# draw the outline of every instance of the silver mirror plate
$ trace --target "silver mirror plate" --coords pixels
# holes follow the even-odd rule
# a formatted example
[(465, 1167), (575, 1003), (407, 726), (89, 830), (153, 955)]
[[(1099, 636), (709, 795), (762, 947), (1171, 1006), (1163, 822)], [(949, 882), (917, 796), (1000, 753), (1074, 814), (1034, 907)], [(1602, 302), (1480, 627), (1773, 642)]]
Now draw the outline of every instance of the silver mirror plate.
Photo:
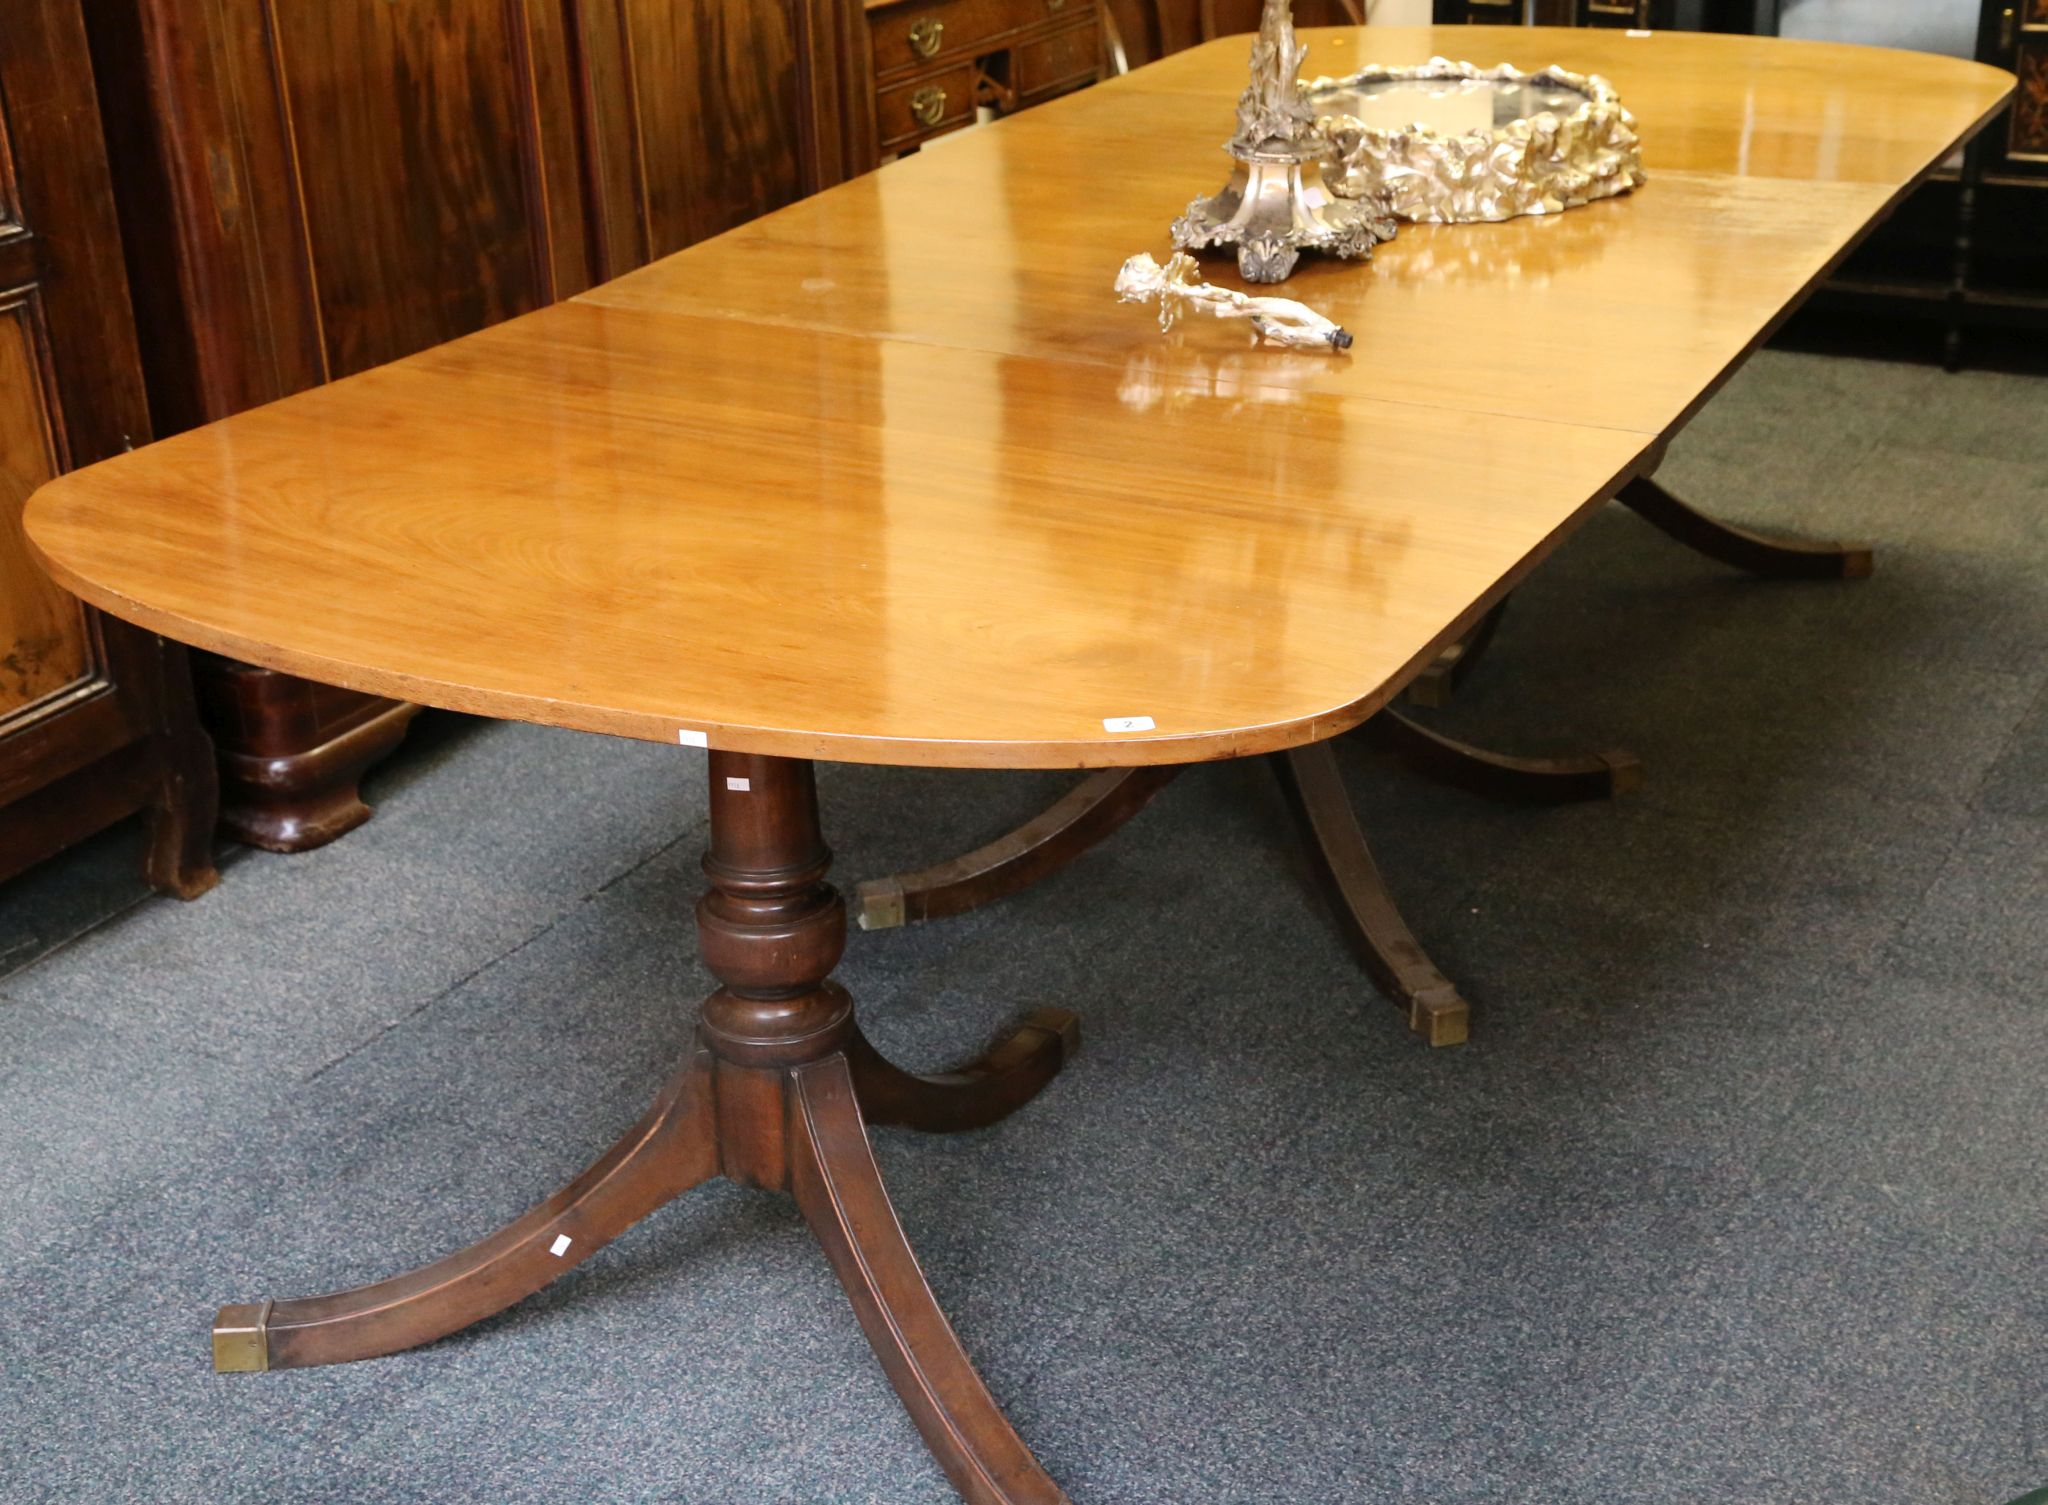
[(1645, 181), (1634, 120), (1606, 80), (1553, 67), (1528, 75), (1506, 65), (1490, 70), (1439, 58), (1414, 68), (1371, 67), (1341, 79), (1318, 78), (1304, 85), (1319, 134), (1329, 143), (1336, 161), (1325, 171), (1329, 186), (1338, 196), (1375, 203), (1400, 220), (1443, 223), (1505, 220), (1522, 215), (1552, 213), (1629, 191)]

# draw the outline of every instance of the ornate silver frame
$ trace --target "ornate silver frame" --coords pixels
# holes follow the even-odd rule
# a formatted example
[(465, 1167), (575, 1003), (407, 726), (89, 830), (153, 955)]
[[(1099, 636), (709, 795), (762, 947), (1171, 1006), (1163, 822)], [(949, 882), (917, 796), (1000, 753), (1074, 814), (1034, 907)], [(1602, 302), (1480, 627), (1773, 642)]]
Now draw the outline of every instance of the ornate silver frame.
[[(1372, 67), (1338, 80), (1322, 76), (1305, 84), (1305, 98), (1317, 111), (1315, 130), (1329, 145), (1336, 160), (1325, 179), (1336, 193), (1407, 221), (1444, 223), (1500, 221), (1524, 215), (1552, 213), (1630, 191), (1645, 182), (1635, 121), (1605, 78), (1549, 67), (1528, 75), (1506, 64), (1490, 70), (1440, 57), (1418, 67)], [(1493, 129), (1450, 135), (1417, 126), (1395, 129), (1374, 127), (1329, 106), (1330, 96), (1379, 81), (1439, 80), (1535, 84), (1584, 94), (1586, 102), (1565, 114), (1545, 112)]]

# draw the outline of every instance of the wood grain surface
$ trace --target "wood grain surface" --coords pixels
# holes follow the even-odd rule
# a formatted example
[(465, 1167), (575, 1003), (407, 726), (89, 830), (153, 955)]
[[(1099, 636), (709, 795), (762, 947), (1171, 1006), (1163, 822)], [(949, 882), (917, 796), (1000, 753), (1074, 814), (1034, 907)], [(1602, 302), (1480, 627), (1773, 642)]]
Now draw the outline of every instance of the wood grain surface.
[(1642, 119), (1653, 180), (1637, 194), (1543, 221), (1406, 231), (1370, 265), (1314, 265), (1287, 285), (1359, 335), (1349, 359), (1248, 347), (1241, 327), (1194, 323), (1163, 339), (1149, 313), (1115, 304), (1107, 285), (1125, 255), (1165, 248), (1167, 222), (1189, 196), (1218, 185), (1245, 42), (1214, 43), (997, 126), (970, 132), (559, 306), (110, 462), (46, 487), (31, 505), (30, 532), (59, 579), (98, 605), (203, 646), (321, 680), (485, 714), (767, 754), (960, 766), (1118, 765), (1233, 756), (1318, 740), (1363, 719), (1629, 477), (1904, 188), (1998, 106), (2012, 80), (1992, 68), (1905, 53), (1675, 34), (1380, 29), (1311, 34), (1310, 72), (1436, 52), (1607, 72)]
[(21, 533), (23, 508), (32, 490), (61, 470), (55, 413), (43, 380), (45, 347), (37, 302), (27, 296), (0, 296), (0, 646), (0, 722), (71, 684), (88, 671), (88, 625), (76, 602), (56, 587), (33, 561)]

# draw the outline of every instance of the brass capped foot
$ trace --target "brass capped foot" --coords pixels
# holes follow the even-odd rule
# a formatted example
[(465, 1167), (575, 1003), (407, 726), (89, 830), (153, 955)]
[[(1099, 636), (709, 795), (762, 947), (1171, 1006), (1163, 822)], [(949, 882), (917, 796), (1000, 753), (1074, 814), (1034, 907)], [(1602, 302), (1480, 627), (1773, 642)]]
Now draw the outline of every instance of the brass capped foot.
[(275, 1302), (267, 1300), (258, 1304), (228, 1304), (218, 1310), (212, 1332), (214, 1371), (221, 1373), (263, 1372), (269, 1369), (268, 1340), (268, 1322)]

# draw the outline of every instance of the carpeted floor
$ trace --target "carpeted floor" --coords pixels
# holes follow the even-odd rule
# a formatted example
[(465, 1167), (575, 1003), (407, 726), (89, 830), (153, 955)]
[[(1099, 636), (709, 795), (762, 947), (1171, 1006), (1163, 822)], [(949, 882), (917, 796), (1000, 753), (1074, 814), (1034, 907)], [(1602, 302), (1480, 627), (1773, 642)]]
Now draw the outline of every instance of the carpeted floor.
[[(1347, 773), (1415, 928), (1476, 1004), (1473, 1043), (1430, 1053), (1359, 977), (1308, 889), (1272, 782), (1256, 764), (1201, 769), (1075, 870), (1001, 909), (916, 931), (853, 936), (843, 971), (879, 1044), (914, 1066), (969, 1053), (1009, 1018), (1054, 1001), (1085, 1011), (1085, 1054), (1037, 1103), (992, 1131), (942, 1140), (884, 1131), (878, 1153), (934, 1286), (1019, 1429), (1081, 1505), (1316, 1502), (1994, 1505), (2048, 1482), (2048, 413), (2042, 381), (1767, 353), (1675, 445), (1665, 479), (1725, 517), (1875, 539), (1880, 573), (1862, 585), (1765, 585), (1714, 567), (1611, 508), (1536, 575), (1444, 725), (1521, 751), (1624, 744), (1647, 758), (1650, 788), (1612, 807), (1506, 808), (1426, 785), (1347, 747)], [(0, 892), (1, 1496), (10, 1501), (942, 1502), (950, 1499), (789, 1204), (727, 1187), (698, 1191), (510, 1314), (418, 1353), (339, 1369), (215, 1378), (206, 1333), (216, 1302), (314, 1293), (399, 1271), (497, 1225), (564, 1181), (641, 1110), (682, 1050), (704, 978), (687, 925), (703, 828), (701, 754), (431, 716), (372, 788), (380, 818), (329, 850), (290, 859), (240, 853), (199, 904), (144, 899), (130, 875), (135, 833), (116, 831)], [(951, 853), (1035, 809), (1067, 778), (843, 768), (820, 771), (843, 883)]]

